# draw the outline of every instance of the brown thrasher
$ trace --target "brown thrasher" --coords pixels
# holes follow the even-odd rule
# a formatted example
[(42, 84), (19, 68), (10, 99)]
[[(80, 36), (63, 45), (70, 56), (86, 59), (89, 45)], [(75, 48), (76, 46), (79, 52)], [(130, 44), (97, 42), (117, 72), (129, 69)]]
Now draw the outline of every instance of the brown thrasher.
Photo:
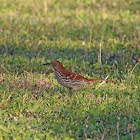
[(49, 65), (53, 67), (55, 74), (55, 76), (58, 82), (65, 87), (69, 88), (71, 93), (73, 88), (74, 89), (76, 90), (76, 88), (85, 84), (92, 81), (112, 81), (112, 80), (96, 79), (87, 79), (82, 76), (79, 75), (70, 71), (69, 71), (66, 69), (64, 67), (59, 61), (52, 61), (52, 62), (44, 64), (45, 65)]

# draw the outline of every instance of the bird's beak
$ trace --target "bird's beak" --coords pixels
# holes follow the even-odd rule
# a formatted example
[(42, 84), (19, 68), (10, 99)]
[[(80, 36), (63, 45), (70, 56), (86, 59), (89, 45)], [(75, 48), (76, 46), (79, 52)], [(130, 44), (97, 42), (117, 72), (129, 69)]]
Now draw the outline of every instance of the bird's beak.
[(42, 64), (45, 65), (50, 65), (50, 63), (44, 63), (46, 64)]

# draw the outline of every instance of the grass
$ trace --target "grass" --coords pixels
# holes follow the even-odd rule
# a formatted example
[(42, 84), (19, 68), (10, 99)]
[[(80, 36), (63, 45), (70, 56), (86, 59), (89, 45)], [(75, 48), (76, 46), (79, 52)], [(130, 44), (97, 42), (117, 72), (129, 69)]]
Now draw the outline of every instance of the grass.
[[(112, 2), (111, 0), (100, 0), (96, 1), (82, 0), (70, 1), (58, 0), (60, 1), (52, 0), (27, 0), (12, 0), (8, 1), (0, 0), (0, 91), (0, 139), (66, 139), (111, 139), (116, 140), (139, 139), (140, 135), (139, 131), (140, 121), (139, 99), (140, 91), (139, 87), (140, 81), (139, 69), (140, 53), (140, 14), (139, 7), (140, 3), (136, 0), (116, 0)], [(115, 80), (117, 83), (94, 83), (92, 86), (86, 85), (78, 89), (77, 94), (73, 93), (70, 97), (68, 90), (58, 84), (54, 76), (52, 68), (41, 65), (52, 60), (60, 60), (66, 68), (82, 75), (87, 78), (106, 78)], [(100, 51), (101, 46), (101, 66), (98, 62), (98, 55)]]

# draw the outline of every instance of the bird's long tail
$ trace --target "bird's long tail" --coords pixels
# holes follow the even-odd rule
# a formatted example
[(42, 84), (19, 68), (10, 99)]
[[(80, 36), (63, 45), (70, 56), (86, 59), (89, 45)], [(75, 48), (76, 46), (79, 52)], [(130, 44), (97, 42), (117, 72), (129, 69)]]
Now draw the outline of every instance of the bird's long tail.
[(87, 79), (87, 82), (94, 81), (107, 81), (114, 82), (111, 80), (99, 79)]

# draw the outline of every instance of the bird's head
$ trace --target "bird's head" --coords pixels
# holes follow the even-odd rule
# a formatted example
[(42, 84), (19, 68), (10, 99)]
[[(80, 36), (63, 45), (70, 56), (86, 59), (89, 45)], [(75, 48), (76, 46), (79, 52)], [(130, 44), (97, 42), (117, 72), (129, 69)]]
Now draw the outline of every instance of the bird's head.
[(51, 66), (56, 70), (60, 69), (60, 68), (64, 66), (58, 61), (52, 61), (52, 62), (44, 64), (42, 65), (47, 65)]

